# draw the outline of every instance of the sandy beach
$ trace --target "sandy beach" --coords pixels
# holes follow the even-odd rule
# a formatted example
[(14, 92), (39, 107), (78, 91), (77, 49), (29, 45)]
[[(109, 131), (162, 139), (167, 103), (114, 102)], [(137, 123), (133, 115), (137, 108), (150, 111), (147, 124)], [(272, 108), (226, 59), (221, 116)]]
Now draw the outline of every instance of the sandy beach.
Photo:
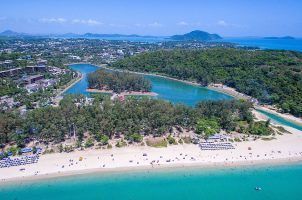
[[(100, 172), (146, 169), (150, 170), (155, 169), (182, 167), (190, 167), (194, 166), (201, 167), (219, 167), (265, 164), (291, 163), (299, 161), (302, 161), (302, 131), (286, 126), (282, 126), (291, 133), (278, 134), (271, 136), (269, 140), (258, 139), (254, 141), (233, 142), (235, 149), (227, 150), (201, 150), (199, 146), (194, 144), (188, 144), (170, 145), (165, 148), (156, 148), (145, 146), (134, 145), (120, 148), (114, 147), (111, 149), (91, 149), (83, 151), (76, 150), (70, 153), (56, 153), (41, 155), (39, 162), (34, 164), (0, 169), (0, 182), (5, 183), (9, 181), (54, 177), (93, 172), (95, 171)], [(268, 118), (256, 110), (251, 111), (258, 120), (265, 120)]]
[[(23, 180), (35, 178), (43, 178), (86, 173), (94, 170), (102, 172), (125, 170), (150, 169), (155, 169), (168, 167), (184, 167), (197, 166), (201, 167), (234, 166), (262, 164), (279, 163), (289, 163), (298, 161), (302, 161), (302, 131), (285, 127), (292, 134), (275, 135), (273, 139), (268, 141), (260, 139), (254, 141), (234, 142), (235, 149), (231, 150), (217, 150), (209, 151), (201, 150), (198, 145), (192, 144), (174, 145), (163, 148), (156, 148), (145, 146), (131, 146), (119, 148), (115, 147), (111, 149), (93, 149), (82, 151), (76, 151), (69, 153), (57, 153), (41, 155), (39, 162), (35, 164), (0, 169), (0, 178), (1, 182), (16, 180)], [(82, 156), (82, 161), (79, 160)]]

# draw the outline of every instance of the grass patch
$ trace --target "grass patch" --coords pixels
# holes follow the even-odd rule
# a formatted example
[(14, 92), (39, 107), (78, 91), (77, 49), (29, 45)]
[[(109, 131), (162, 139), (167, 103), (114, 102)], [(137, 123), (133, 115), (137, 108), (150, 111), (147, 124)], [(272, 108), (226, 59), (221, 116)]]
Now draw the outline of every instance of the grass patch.
[(276, 139), (275, 137), (262, 137), (264, 138), (260, 138), (265, 141), (270, 141)]
[(150, 138), (146, 140), (146, 142), (147, 146), (154, 147), (158, 148), (167, 147), (167, 142), (164, 138), (160, 137), (161, 138)]
[(177, 143), (175, 139), (176, 138), (173, 138), (170, 134), (167, 138), (169, 144), (174, 145), (178, 144)]
[(185, 144), (190, 144), (192, 141), (190, 137), (186, 136), (187, 137), (183, 137), (181, 138)]
[(285, 127), (279, 126), (274, 126), (274, 128), (276, 128), (279, 132), (283, 133), (292, 134), (284, 128)]
[(183, 144), (184, 143), (182, 139), (179, 139), (178, 142), (179, 144)]
[(116, 145), (117, 148), (118, 146), (118, 148), (127, 146), (127, 144), (123, 139), (119, 141), (118, 141)]

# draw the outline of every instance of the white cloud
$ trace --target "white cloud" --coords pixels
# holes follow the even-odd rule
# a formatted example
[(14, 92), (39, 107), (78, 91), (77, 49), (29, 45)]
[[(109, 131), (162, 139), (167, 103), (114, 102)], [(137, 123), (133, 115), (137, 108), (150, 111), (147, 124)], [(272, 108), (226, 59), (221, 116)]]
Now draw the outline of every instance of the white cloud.
[(228, 27), (241, 28), (247, 28), (247, 26), (243, 25), (235, 24), (226, 22), (225, 20), (219, 20), (217, 23), (218, 26), (224, 27)]
[(225, 27), (230, 25), (223, 20), (220, 20), (216, 23), (220, 26), (224, 26)]
[(188, 26), (192, 27), (201, 26), (201, 23), (199, 22), (192, 22), (190, 23), (185, 21), (181, 21), (177, 23), (176, 24), (176, 25), (181, 26)]
[(38, 20), (43, 23), (57, 23), (61, 24), (66, 23), (77, 24), (81, 24), (94, 26), (95, 25), (99, 25), (104, 24), (99, 21), (92, 19), (86, 19), (88, 20), (82, 19), (78, 19), (68, 20), (64, 18), (43, 18)]
[(109, 23), (109, 26), (114, 27), (123, 28), (124, 27), (128, 27), (128, 25), (118, 24), (111, 23), (110, 25)]
[(188, 26), (190, 24), (184, 21), (180, 21), (182, 22), (178, 22), (177, 25), (182, 26)]
[(154, 22), (147, 25), (150, 27), (161, 27), (164, 25), (157, 22)]
[(61, 24), (66, 22), (68, 21), (64, 18), (43, 18), (39, 20), (40, 22), (47, 23), (61, 23)]
[(73, 19), (72, 22), (74, 24), (82, 24), (94, 26), (95, 25), (102, 25), (103, 23), (99, 21), (91, 19), (86, 20), (82, 19)]
[(139, 23), (135, 23), (137, 24), (134, 24), (134, 26), (139, 27), (145, 27), (145, 25)]

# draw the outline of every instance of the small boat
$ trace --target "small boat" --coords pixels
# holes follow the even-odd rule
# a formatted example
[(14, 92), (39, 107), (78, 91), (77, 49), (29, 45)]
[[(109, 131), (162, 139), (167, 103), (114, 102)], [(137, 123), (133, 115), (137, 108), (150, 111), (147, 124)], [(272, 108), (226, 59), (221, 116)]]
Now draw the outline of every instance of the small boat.
[(260, 191), (263, 189), (260, 187), (255, 187), (255, 190)]

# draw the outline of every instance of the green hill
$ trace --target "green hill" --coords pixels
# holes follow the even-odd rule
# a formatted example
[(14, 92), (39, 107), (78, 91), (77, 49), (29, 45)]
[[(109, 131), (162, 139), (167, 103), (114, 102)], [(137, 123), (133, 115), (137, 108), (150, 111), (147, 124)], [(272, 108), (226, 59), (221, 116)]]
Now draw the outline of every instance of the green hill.
[(205, 41), (221, 39), (223, 38), (216, 34), (210, 34), (210, 33), (198, 30), (196, 30), (189, 33), (182, 35), (175, 35), (170, 37), (170, 39), (174, 40), (187, 41), (194, 41), (192, 40), (201, 41)]

